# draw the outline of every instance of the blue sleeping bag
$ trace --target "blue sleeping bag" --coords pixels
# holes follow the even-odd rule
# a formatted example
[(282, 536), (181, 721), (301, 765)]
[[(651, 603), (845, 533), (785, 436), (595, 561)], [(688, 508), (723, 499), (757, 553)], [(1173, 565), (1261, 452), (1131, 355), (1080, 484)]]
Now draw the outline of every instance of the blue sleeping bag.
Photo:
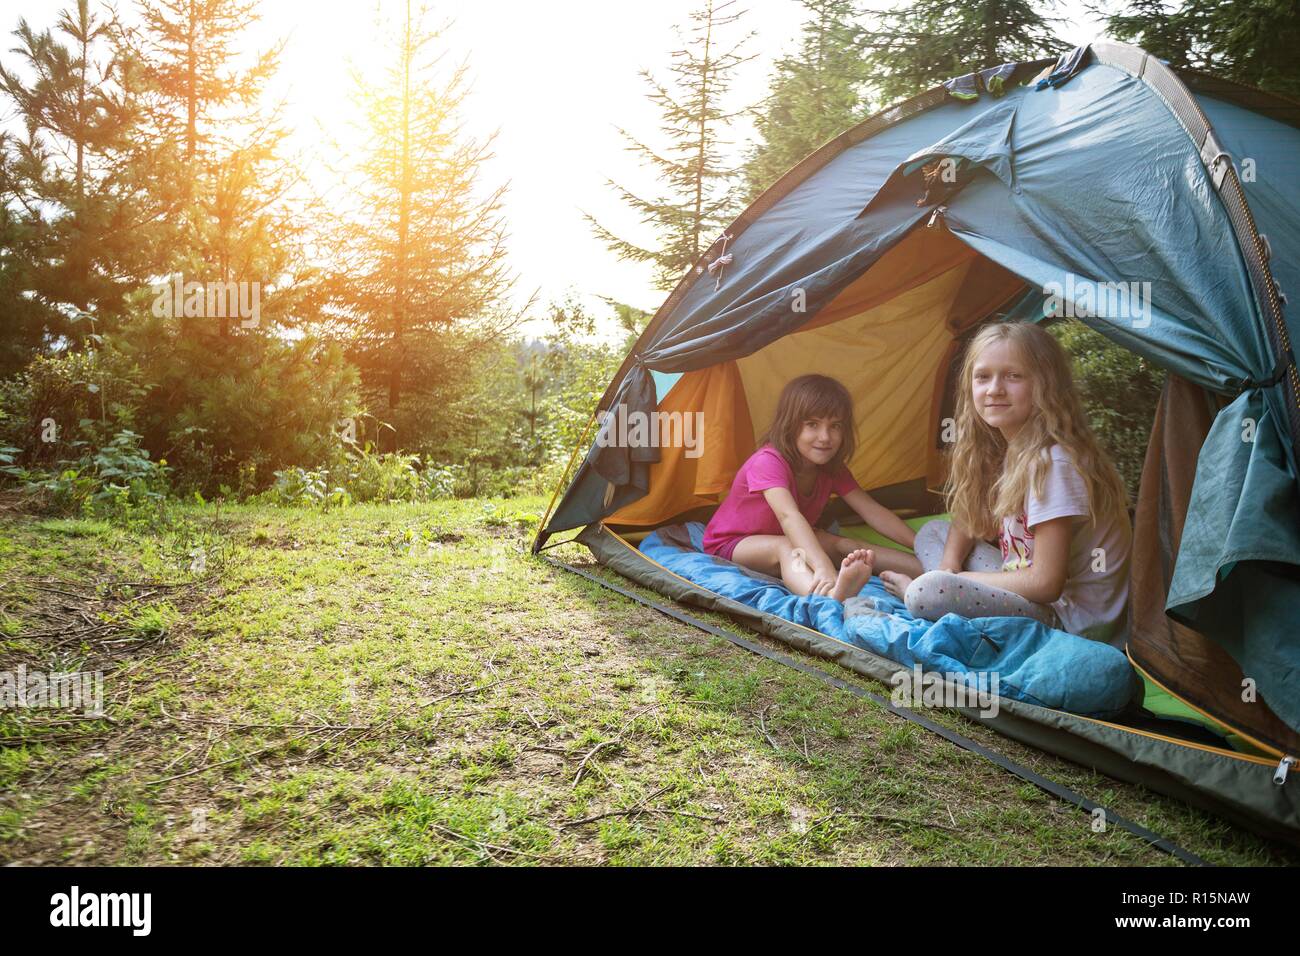
[(1116, 648), (1018, 617), (966, 618), (949, 613), (935, 623), (914, 617), (874, 576), (860, 593), (885, 614), (846, 615), (842, 604), (826, 596), (796, 597), (777, 579), (702, 552), (704, 525), (694, 522), (662, 528), (645, 537), (639, 548), (647, 557), (704, 588), (757, 609), (865, 649), (909, 668), (941, 673), (970, 687), (990, 687), (990, 675), (996, 675), (996, 692), (1003, 697), (1087, 716), (1110, 717), (1126, 708), (1137, 685), (1127, 657)]

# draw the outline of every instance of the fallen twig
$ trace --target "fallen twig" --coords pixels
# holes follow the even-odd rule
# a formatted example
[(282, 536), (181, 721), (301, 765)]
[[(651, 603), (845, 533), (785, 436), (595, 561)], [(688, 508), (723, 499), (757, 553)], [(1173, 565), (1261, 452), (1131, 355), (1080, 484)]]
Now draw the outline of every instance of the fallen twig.
[(358, 724), (336, 725), (326, 723), (314, 724), (290, 723), (274, 723), (238, 722), (184, 715), (173, 715), (160, 705), (160, 710), (169, 720), (211, 724), (241, 729), (282, 729), (303, 729), (311, 731), (344, 730), (366, 730), (376, 728), (377, 724)]
[(809, 831), (822, 824), (838, 818), (861, 819), (920, 826), (956, 833), (961, 831), (943, 824), (883, 814), (854, 812), (838, 812), (820, 818), (808, 826)]
[(551, 861), (561, 861), (560, 857), (534, 853), (494, 844), (471, 837), (437, 823), (430, 823), (431, 827), (464, 842), (473, 844), (486, 852), (492, 850), (530, 858)]
[(615, 737), (610, 740), (600, 742), (585, 754), (580, 764), (571, 787), (575, 789), (581, 779), (589, 761), (600, 751), (604, 748), (621, 744), (622, 740), (636, 718), (649, 711), (658, 708), (657, 703), (633, 712)]
[(645, 811), (645, 804), (667, 792), (671, 787), (665, 786), (638, 801), (633, 807), (603, 812), (577, 820), (560, 824), (561, 829), (583, 825), (610, 817), (629, 815)]
[(470, 694), (480, 693), (498, 685), (515, 681), (520, 678), (507, 678), (494, 681), (488, 684), (447, 693), (421, 702), (420, 707), (427, 707), (445, 700)]
[(679, 816), (702, 820), (724, 826), (728, 822), (724, 819), (672, 809), (645, 806), (651, 801), (668, 792), (671, 788), (666, 786), (645, 797), (632, 807), (595, 814), (581, 819), (560, 824), (561, 829), (576, 827), (607, 818), (622, 816), (632, 816), (646, 813)]
[(774, 750), (779, 750), (781, 749), (768, 732), (765, 723), (765, 714), (773, 705), (769, 704), (759, 712), (760, 728), (763, 735)]
[(192, 770), (146, 782), (143, 786), (153, 786), (163, 783), (187, 777), (245, 759), (252, 759), (285, 746), (290, 740), (278, 744), (266, 747), (248, 754), (241, 754), (213, 764), (206, 764)]

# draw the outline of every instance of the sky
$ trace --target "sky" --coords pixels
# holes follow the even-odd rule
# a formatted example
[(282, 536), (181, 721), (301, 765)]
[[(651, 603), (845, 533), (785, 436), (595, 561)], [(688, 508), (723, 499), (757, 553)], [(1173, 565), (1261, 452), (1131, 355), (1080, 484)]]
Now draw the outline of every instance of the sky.
[[(541, 303), (563, 298), (571, 290), (602, 311), (597, 294), (653, 311), (668, 294), (654, 289), (650, 266), (619, 261), (592, 232), (584, 211), (622, 237), (652, 246), (654, 238), (608, 183), (610, 179), (645, 197), (655, 196), (654, 176), (626, 146), (620, 126), (654, 147), (664, 144), (641, 69), (667, 80), (671, 52), (682, 45), (673, 25), (684, 25), (701, 0), (549, 0), (441, 0), (431, 4), (431, 23), (451, 22), (443, 36), (452, 60), (467, 59), (472, 90), (462, 109), (466, 131), (479, 138), (497, 132), (493, 155), (481, 173), (484, 190), (508, 183), (505, 204), (511, 264), (518, 275), (515, 299), (522, 303), (536, 290)], [(295, 146), (307, 157), (316, 182), (331, 183), (323, 143), (352, 135), (346, 122), (352, 68), (377, 76), (391, 55), (376, 40), (375, 12), (399, 15), (406, 0), (261, 0), (261, 23), (250, 35), (250, 48), (265, 48), (281, 38), (287, 41), (270, 95), (285, 102), (286, 118), (296, 131)], [(761, 102), (774, 60), (797, 49), (804, 10), (795, 0), (750, 0), (732, 7), (748, 11), (728, 32), (735, 39), (752, 30), (744, 50), (755, 57), (740, 67), (730, 93), (734, 110)], [(0, 0), (0, 24), (9, 29), (23, 15), (37, 28), (51, 26), (61, 5), (47, 0)], [(1066, 0), (1055, 13), (1068, 21), (1058, 33), (1072, 43), (1088, 42), (1101, 32), (1077, 0)], [(752, 127), (742, 120), (730, 132), (732, 159), (739, 164)], [(117, 6), (128, 15), (133, 0), (117, 0)]]

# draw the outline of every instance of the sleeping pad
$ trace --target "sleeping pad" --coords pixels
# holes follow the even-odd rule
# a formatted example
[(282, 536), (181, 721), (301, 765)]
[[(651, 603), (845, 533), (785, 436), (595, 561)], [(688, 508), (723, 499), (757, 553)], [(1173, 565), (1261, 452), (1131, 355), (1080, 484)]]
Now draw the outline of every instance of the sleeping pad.
[[(990, 689), (1002, 697), (1092, 717), (1112, 717), (1126, 708), (1141, 684), (1125, 655), (1114, 647), (1018, 617), (965, 618), (949, 613), (935, 623), (911, 616), (901, 601), (888, 593), (878, 577), (872, 577), (846, 617), (845, 605), (826, 596), (794, 596), (779, 580), (702, 551), (704, 524), (694, 522), (663, 527), (648, 535), (639, 546), (643, 555), (701, 587), (765, 612), (860, 647), (912, 669), (942, 674), (947, 680), (974, 689)], [(878, 613), (856, 611), (873, 606)]]

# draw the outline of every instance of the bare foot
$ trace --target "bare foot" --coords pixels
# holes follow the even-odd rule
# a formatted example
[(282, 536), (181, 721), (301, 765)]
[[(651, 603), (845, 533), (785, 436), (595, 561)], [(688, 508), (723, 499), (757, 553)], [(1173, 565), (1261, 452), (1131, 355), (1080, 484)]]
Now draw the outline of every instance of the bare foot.
[(831, 596), (835, 600), (842, 602), (851, 597), (856, 596), (871, 577), (874, 558), (874, 551), (867, 549), (860, 549), (852, 552), (843, 559)]
[(880, 576), (887, 591), (900, 599), (904, 598), (907, 589), (913, 578), (899, 572), (885, 571)]

